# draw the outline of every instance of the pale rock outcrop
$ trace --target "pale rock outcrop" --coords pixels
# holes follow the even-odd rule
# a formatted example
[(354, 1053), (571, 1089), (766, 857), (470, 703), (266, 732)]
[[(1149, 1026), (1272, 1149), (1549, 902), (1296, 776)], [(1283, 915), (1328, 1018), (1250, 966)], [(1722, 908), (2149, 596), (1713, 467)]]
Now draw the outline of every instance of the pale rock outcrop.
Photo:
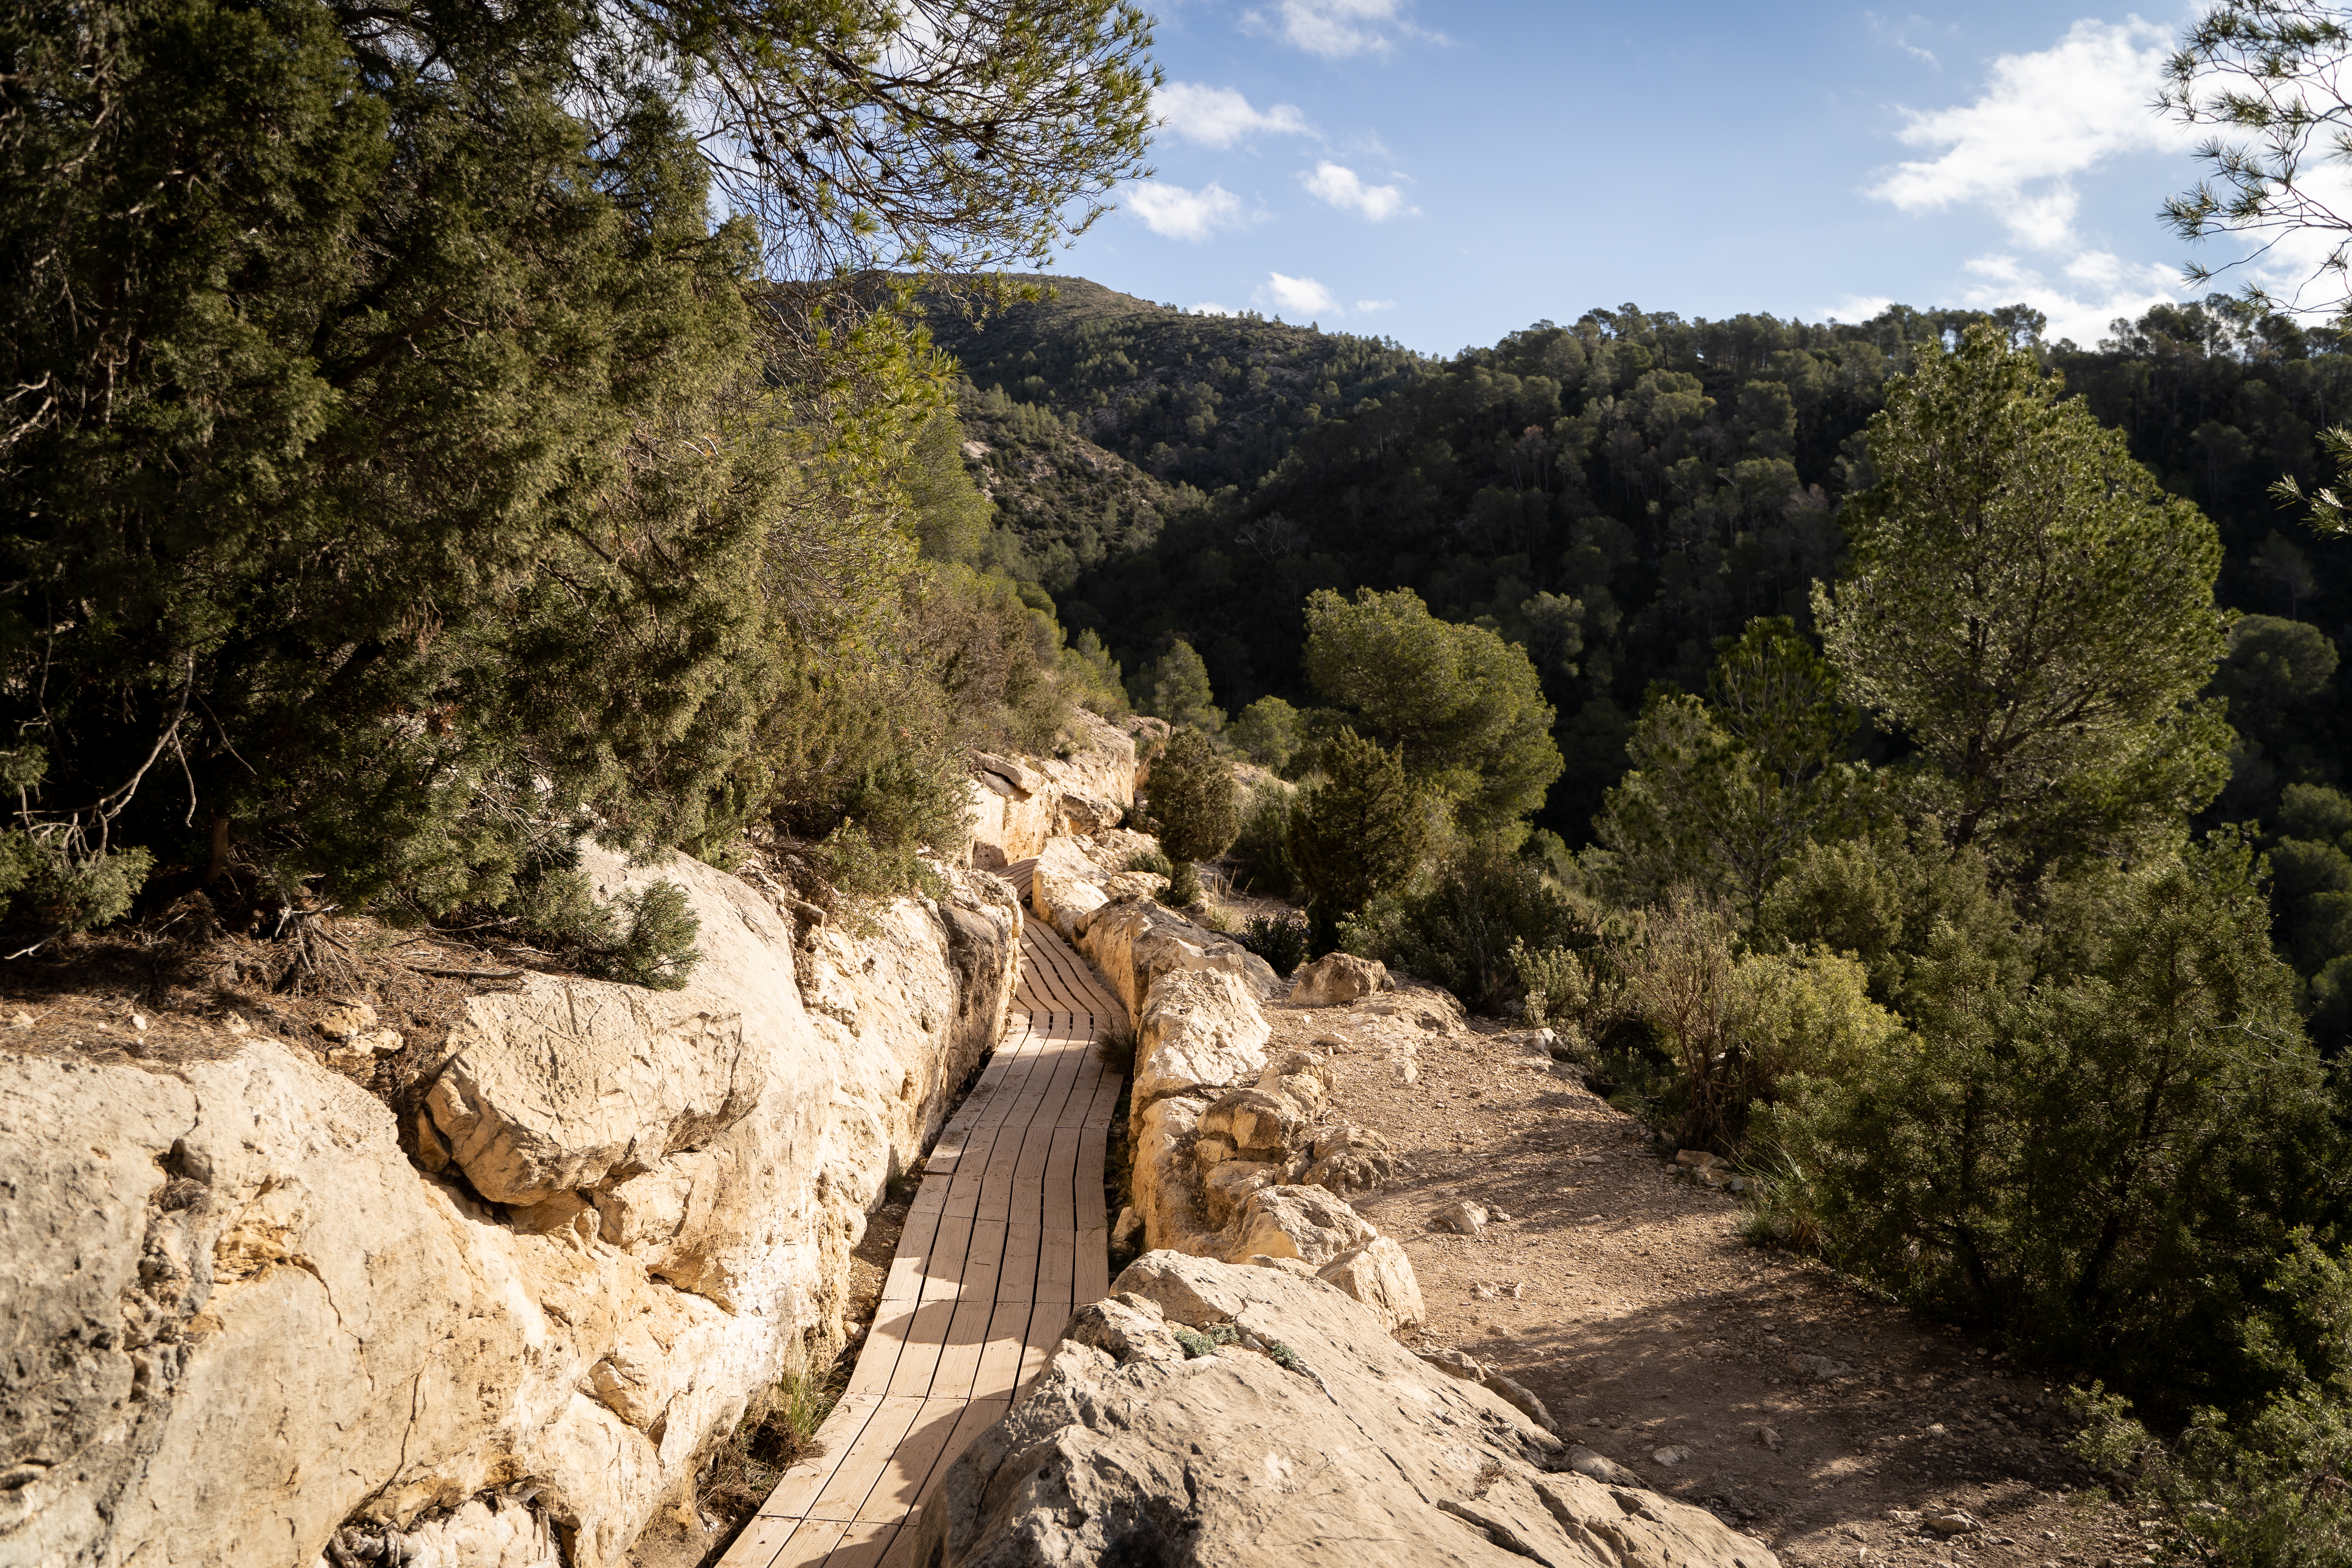
[(1395, 987), (1382, 963), (1336, 951), (1301, 967), (1294, 975), (1286, 999), (1291, 1005), (1318, 1007), (1347, 1004)]
[(1138, 780), (1138, 752), (1135, 739), (1117, 725), (1079, 709), (1071, 721), (1066, 754), (1051, 758), (1012, 758), (984, 753), (975, 756), (968, 786), (973, 837), (972, 864), (992, 869), (1037, 854), (1055, 835), (1086, 835), (1116, 827), (1132, 806)]
[(1148, 1254), (1118, 1277), (1109, 1300), (1081, 1310), (1031, 1391), (957, 1458), (921, 1519), (912, 1560), (925, 1568), (1030, 1568), (1031, 1564), (1109, 1562), (1349, 1568), (1367, 1563), (1567, 1568), (1779, 1568), (1771, 1551), (1701, 1510), (1630, 1486), (1602, 1484), (1573, 1470), (1562, 1442), (1483, 1384), (1447, 1376), (1394, 1342), (1379, 1317), (1289, 1266), (1241, 1268), (1165, 1252)]
[(1078, 947), (1133, 1016), (1139, 1016), (1152, 985), (1163, 976), (1189, 969), (1222, 972), (1236, 976), (1255, 1001), (1263, 1002), (1281, 992), (1282, 983), (1266, 962), (1230, 938), (1207, 930), (1149, 900), (1121, 897), (1091, 912), (1079, 926)]
[(1264, 1068), (1271, 1028), (1240, 977), (1226, 970), (1188, 970), (1171, 973), (1149, 991), (1137, 1021), (1137, 1044), (1131, 1103), (1139, 1109), (1172, 1094), (1211, 1091), (1256, 1074)]
[(0, 1562), (69, 1565), (312, 1564), (339, 1530), (397, 1536), (422, 1562), (541, 1568), (551, 1533), (570, 1568), (608, 1568), (688, 1478), (698, 1450), (806, 1335), (837, 1336), (850, 1251), (887, 1180), (919, 1151), (1001, 1022), (1013, 973), (1019, 912), (1001, 881), (956, 872), (952, 900), (898, 902), (866, 938), (795, 926), (747, 883), (685, 858), (633, 868), (591, 847), (583, 864), (607, 894), (664, 877), (685, 887), (705, 958), (687, 989), (667, 994), (532, 975), (519, 992), (472, 998), (422, 1120), (402, 1129), (388, 1108), (304, 1049), (250, 1035), (213, 1060), (98, 1064), (0, 1049), (0, 1308), (12, 1349), (0, 1374)]
[(1392, 1333), (1427, 1321), (1427, 1309), (1409, 1258), (1399, 1243), (1388, 1236), (1376, 1236), (1372, 1240), (1330, 1260), (1317, 1270), (1318, 1275), (1379, 1316)]

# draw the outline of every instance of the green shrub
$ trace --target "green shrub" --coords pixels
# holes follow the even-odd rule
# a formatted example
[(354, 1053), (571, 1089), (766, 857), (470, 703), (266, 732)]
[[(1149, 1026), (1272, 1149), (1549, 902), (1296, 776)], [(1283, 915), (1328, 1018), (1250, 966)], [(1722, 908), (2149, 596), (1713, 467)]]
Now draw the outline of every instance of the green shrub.
[(566, 851), (528, 869), (517, 881), (504, 918), (509, 930), (584, 974), (664, 990), (681, 989), (702, 956), (694, 944), (700, 927), (681, 885), (666, 880), (654, 882), (640, 891), (622, 893), (612, 904), (596, 901), (588, 878), (576, 868), (576, 856)]
[(1517, 992), (1517, 951), (1554, 947), (1584, 929), (1569, 902), (1537, 865), (1515, 854), (1501, 837), (1478, 839), (1449, 862), (1427, 890), (1391, 895), (1342, 928), (1343, 946), (1363, 956), (1381, 959), (1394, 967), (1446, 987), (1474, 1011), (1499, 1011)]
[(1306, 734), (1303, 718), (1297, 708), (1282, 699), (1270, 696), (1257, 700), (1244, 710), (1228, 729), (1227, 736), (1249, 760), (1279, 773), (1305, 744)]
[(1243, 810), (1240, 830), (1228, 853), (1235, 868), (1235, 880), (1242, 890), (1288, 897), (1299, 891), (1299, 881), (1291, 865), (1286, 841), (1296, 792), (1288, 785), (1269, 783), (1253, 792)]
[(1140, 850), (1129, 857), (1122, 868), (1123, 871), (1149, 873), (1172, 878), (1174, 868), (1167, 855), (1157, 849)]
[(2240, 1341), (2274, 1373), (2278, 1387), (2236, 1416), (2216, 1407), (2196, 1410), (2174, 1442), (2159, 1441), (2131, 1412), (2129, 1402), (2096, 1384), (2080, 1400), (2086, 1421), (2075, 1450), (2165, 1522), (2168, 1554), (2241, 1568), (2332, 1568), (2352, 1559), (2352, 1268), (2301, 1232), (2265, 1291), (2263, 1306), (2242, 1325)]
[(1832, 1260), (1924, 1307), (1994, 1323), (2040, 1351), (2138, 1385), (2232, 1387), (2247, 1371), (2229, 1332), (2297, 1224), (2320, 1215), (2343, 1147), (2325, 1073), (2296, 1017), (2294, 978), (2269, 949), (2269, 914), (2249, 847), (2220, 834), (2177, 860), (2113, 876), (2080, 897), (2052, 900), (2042, 941), (2045, 975), (2026, 984), (1948, 926), (1930, 937), (1907, 982), (1913, 1036), (1833, 1077), (1801, 1077), (1759, 1125), (1808, 1174), (1823, 1250)]
[(1205, 736), (1190, 727), (1172, 730), (1164, 751), (1152, 765), (1147, 785), (1149, 811), (1155, 834), (1174, 868), (1170, 897), (1180, 905), (1192, 903), (1201, 895), (1194, 864), (1221, 855), (1234, 843), (1241, 826), (1238, 793), (1230, 767), (1215, 754)]
[(1251, 917), (1237, 938), (1245, 948), (1266, 961), (1278, 975), (1287, 977), (1306, 960), (1309, 946), (1309, 931), (1305, 921), (1290, 914), (1261, 914)]
[(1581, 1030), (1582, 1017), (1593, 994), (1590, 973), (1576, 953), (1564, 946), (1529, 947), (1523, 938), (1514, 937), (1508, 952), (1526, 1021), (1533, 1027)]
[(1417, 868), (1431, 837), (1427, 805), (1405, 777), (1401, 749), (1388, 752), (1345, 727), (1321, 748), (1326, 779), (1302, 791), (1290, 806), (1286, 840), (1288, 860), (1309, 898), (1308, 912), (1319, 951), (1337, 942), (1339, 923), (1365, 909), (1376, 897), (1402, 886)]

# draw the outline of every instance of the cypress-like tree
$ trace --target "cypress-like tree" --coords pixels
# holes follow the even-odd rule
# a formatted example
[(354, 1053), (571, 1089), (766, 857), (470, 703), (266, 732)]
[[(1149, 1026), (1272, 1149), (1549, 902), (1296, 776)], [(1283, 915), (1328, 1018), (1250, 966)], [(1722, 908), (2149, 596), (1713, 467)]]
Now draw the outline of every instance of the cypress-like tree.
[(1150, 815), (1163, 850), (1173, 865), (1171, 897), (1181, 905), (1200, 896), (1196, 863), (1223, 854), (1236, 840), (1241, 826), (1240, 802), (1229, 765), (1215, 754), (1206, 737), (1194, 729), (1180, 727), (1171, 731), (1165, 749), (1152, 763), (1147, 786)]
[(1359, 912), (1378, 895), (1402, 886), (1416, 869), (1427, 847), (1428, 828), (1425, 802), (1405, 775), (1401, 747), (1389, 752), (1346, 727), (1323, 746), (1324, 780), (1302, 792), (1288, 815), (1287, 844), (1293, 865), (1309, 895), (1308, 911), (1321, 952), (1334, 943), (1339, 921)]

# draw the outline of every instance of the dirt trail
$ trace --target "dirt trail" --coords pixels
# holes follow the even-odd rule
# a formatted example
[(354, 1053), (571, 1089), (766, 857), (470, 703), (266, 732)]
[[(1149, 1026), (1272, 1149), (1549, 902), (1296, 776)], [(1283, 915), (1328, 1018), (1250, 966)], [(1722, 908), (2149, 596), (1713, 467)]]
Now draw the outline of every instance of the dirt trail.
[[(1402, 1184), (1359, 1206), (1412, 1256), (1431, 1314), (1423, 1342), (1465, 1350), (1530, 1387), (1568, 1434), (1635, 1470), (1651, 1485), (1764, 1536), (1789, 1564), (2069, 1564), (2117, 1568), (2148, 1560), (2137, 1521), (2111, 1502), (2068, 1454), (2063, 1382), (2018, 1371), (1966, 1337), (1842, 1285), (1825, 1271), (1739, 1240), (1737, 1203), (1652, 1156), (1644, 1130), (1483, 1020), (1461, 1025), (1449, 1009), (1407, 992), (1382, 996), (1390, 1016), (1369, 1008), (1270, 1009), (1279, 1047), (1336, 1037), (1349, 1048), (1331, 1053), (1338, 1110), (1385, 1134), (1412, 1168)], [(1427, 1215), (1459, 1197), (1507, 1214), (1474, 1238), (1431, 1232)], [(1982, 1527), (1947, 1541), (1918, 1521), (1958, 1507)], [(1400, 1082), (1396, 1061), (1410, 1040), (1416, 1079)]]

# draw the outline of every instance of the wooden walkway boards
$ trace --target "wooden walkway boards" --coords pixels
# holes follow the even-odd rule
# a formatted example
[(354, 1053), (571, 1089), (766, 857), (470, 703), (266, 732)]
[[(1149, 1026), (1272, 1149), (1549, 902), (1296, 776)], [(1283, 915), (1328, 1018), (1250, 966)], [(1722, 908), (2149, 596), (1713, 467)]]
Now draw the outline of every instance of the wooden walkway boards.
[[(910, 1568), (917, 1514), (924, 1499), (971, 1439), (1000, 1416), (1042, 1365), (1076, 1307), (1108, 1294), (1108, 1226), (1103, 1190), (1107, 1133), (1122, 1079), (1104, 1070), (1092, 1047), (1104, 1030), (1127, 1024), (1124, 1010), (1079, 956), (1040, 920), (1024, 921), (1020, 979), (1003, 1039), (930, 1153), (871, 1329), (842, 1399), (819, 1430), (820, 1455), (792, 1468), (722, 1559), (720, 1568)], [(1008, 870), (1025, 900), (1032, 861)]]

